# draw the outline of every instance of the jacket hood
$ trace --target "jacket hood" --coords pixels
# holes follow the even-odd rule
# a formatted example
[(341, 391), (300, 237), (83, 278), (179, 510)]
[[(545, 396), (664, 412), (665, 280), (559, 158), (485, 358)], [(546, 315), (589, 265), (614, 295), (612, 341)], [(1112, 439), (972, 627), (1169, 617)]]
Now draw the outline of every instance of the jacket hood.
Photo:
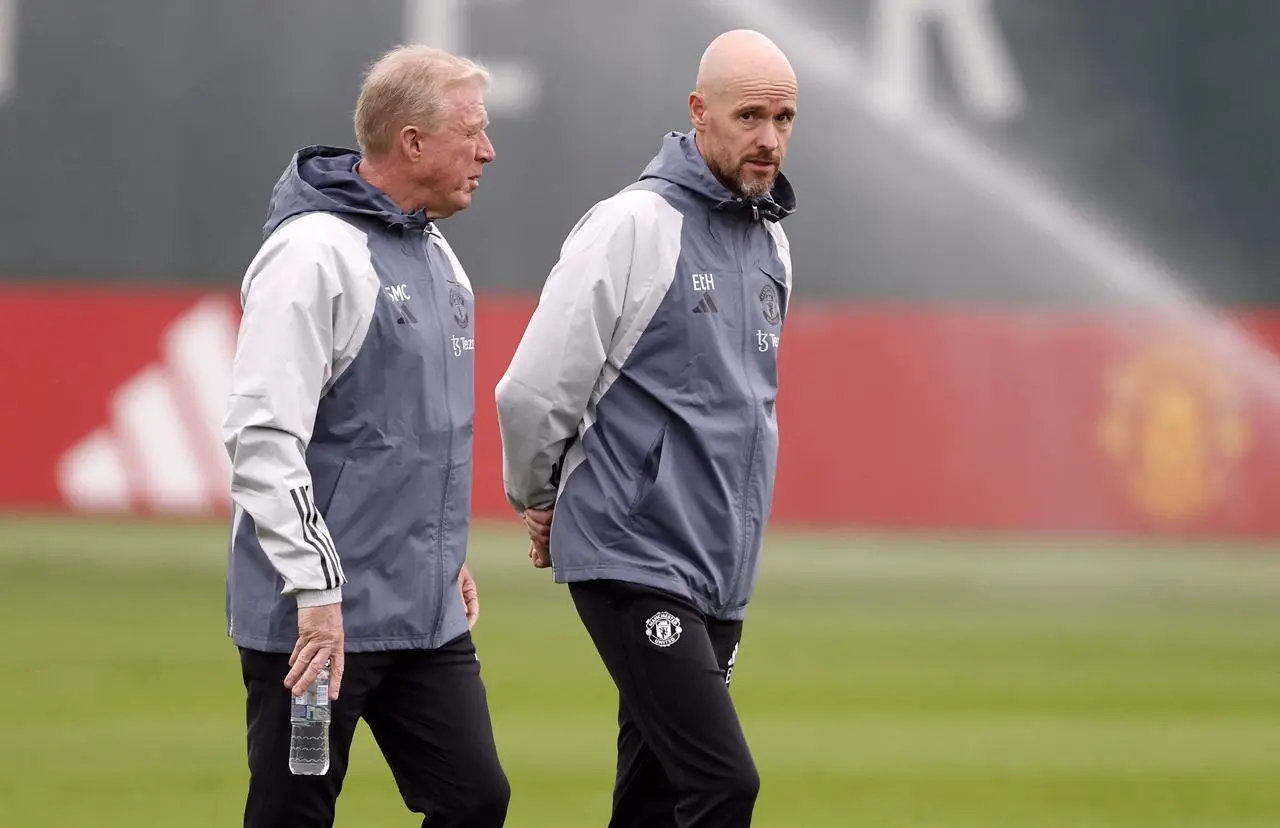
[(683, 132), (670, 132), (664, 138), (660, 150), (640, 176), (641, 181), (651, 178), (665, 180), (691, 191), (713, 202), (713, 209), (726, 210), (754, 210), (760, 218), (776, 222), (793, 213), (796, 208), (796, 198), (794, 190), (788, 179), (780, 171), (769, 194), (758, 198), (748, 198), (734, 195), (714, 176), (696, 145), (695, 131)]
[(389, 225), (410, 228), (425, 228), (428, 223), (424, 213), (405, 214), (391, 198), (368, 182), (355, 171), (361, 157), (360, 153), (350, 149), (317, 145), (303, 148), (295, 153), (273, 189), (263, 233), (264, 239), (289, 218), (309, 212), (324, 212), (359, 215), (377, 219)]

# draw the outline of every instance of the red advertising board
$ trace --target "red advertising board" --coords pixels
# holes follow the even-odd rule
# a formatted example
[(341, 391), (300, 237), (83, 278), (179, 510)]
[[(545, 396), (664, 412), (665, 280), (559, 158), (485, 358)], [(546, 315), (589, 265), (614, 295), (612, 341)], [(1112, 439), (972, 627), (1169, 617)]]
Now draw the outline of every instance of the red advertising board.
[[(788, 319), (781, 352), (783, 386), (778, 405), (783, 440), (773, 520), (783, 523), (934, 529), (1233, 536), (1280, 536), (1280, 496), (1272, 485), (1280, 469), (1280, 312), (1256, 312), (1189, 324), (1135, 313), (849, 305), (798, 305)], [(0, 386), (0, 429), (8, 438), (0, 468), (0, 508), (185, 515), (226, 514), (228, 468), (218, 434), (238, 316), (235, 294), (136, 289), (125, 292), (81, 287), (66, 289), (0, 288), (0, 351), (5, 357), (5, 381)], [(477, 315), (476, 516), (509, 516), (501, 489), (499, 444), (491, 394), (533, 308), (529, 297), (482, 296)]]
[(1280, 462), (1280, 313), (1261, 313), (1188, 325), (1139, 314), (1042, 310), (870, 308), (850, 306), (798, 311), (789, 319), (779, 409), (783, 432), (776, 514), (783, 519), (815, 523), (842, 522), (865, 526), (1051, 532), (1252, 536), (1280, 534), (1280, 496), (1274, 485)]

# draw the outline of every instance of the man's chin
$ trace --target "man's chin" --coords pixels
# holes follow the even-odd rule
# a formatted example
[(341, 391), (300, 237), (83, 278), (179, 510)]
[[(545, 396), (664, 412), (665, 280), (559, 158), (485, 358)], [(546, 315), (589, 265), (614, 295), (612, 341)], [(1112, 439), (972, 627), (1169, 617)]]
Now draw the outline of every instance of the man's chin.
[(777, 168), (771, 168), (766, 171), (762, 168), (754, 168), (749, 164), (739, 169), (738, 179), (740, 192), (746, 197), (757, 198), (768, 194), (772, 189), (777, 177)]
[(772, 190), (775, 179), (775, 176), (745, 178), (740, 181), (740, 190), (743, 196), (750, 198), (759, 198), (765, 196)]
[(466, 209), (470, 206), (472, 199), (472, 194), (464, 191), (457, 191), (450, 200), (448, 206), (450, 211), (449, 215), (459, 212)]

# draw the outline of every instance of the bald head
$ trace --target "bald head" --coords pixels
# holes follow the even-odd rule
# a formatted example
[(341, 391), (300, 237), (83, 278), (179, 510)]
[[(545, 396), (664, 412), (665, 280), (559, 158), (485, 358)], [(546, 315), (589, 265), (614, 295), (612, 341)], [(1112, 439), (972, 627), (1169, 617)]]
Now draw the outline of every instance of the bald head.
[(750, 29), (728, 31), (711, 42), (701, 58), (696, 85), (689, 99), (691, 118), (697, 137), (698, 147), (712, 172), (732, 192), (740, 196), (759, 197), (770, 191), (782, 166), (796, 113), (797, 89), (796, 75), (785, 55), (768, 37)]
[(742, 82), (767, 82), (789, 87), (793, 97), (796, 89), (796, 77), (786, 56), (768, 37), (754, 30), (740, 29), (727, 32), (714, 39), (704, 52), (700, 61), (695, 88), (704, 93), (717, 93)]

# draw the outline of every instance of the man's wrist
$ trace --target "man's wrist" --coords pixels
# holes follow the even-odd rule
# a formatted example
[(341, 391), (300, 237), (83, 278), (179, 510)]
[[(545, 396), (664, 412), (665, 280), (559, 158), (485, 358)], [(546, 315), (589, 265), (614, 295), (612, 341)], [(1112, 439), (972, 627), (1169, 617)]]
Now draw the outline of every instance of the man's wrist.
[(296, 601), (298, 609), (327, 605), (342, 602), (341, 587), (324, 590), (301, 590), (296, 593)]

